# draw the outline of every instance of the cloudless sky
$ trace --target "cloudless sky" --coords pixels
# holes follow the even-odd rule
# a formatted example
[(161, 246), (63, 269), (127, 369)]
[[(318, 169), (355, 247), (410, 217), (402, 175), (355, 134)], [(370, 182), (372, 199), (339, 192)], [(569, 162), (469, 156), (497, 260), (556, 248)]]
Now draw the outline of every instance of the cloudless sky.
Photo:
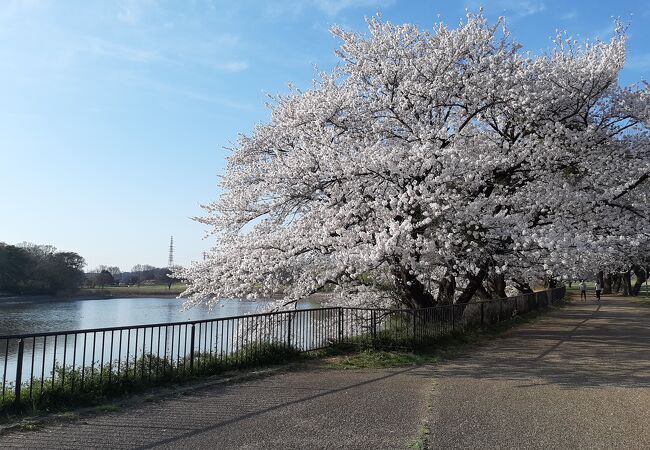
[(175, 261), (183, 265), (200, 258), (212, 241), (203, 239), (206, 229), (189, 218), (203, 213), (199, 205), (218, 198), (218, 174), (223, 173), (228, 153), (224, 148), (234, 143), (239, 133), (249, 133), (256, 123), (268, 121), (267, 94), (284, 93), (289, 82), (307, 89), (317, 68), (330, 70), (337, 62), (334, 52), (339, 44), (327, 30), (334, 24), (362, 32), (365, 28), (364, 18), (380, 11), (384, 19), (397, 23), (411, 22), (429, 29), (439, 20), (455, 25), (470, 10), (483, 6), (489, 19), (506, 16), (514, 38), (535, 52), (549, 48), (556, 29), (566, 29), (574, 38), (609, 39), (617, 16), (629, 25), (628, 62), (620, 80), (626, 84), (650, 77), (650, 2), (643, 0), (592, 1), (524, 0), (445, 1), (441, 0), (277, 0), (267, 1), (175, 0), (0, 0), (0, 241), (14, 244), (24, 241), (53, 245), (61, 250), (75, 251), (86, 258), (89, 269), (100, 264), (117, 265), (126, 270), (139, 263), (166, 266), (170, 234), (175, 236)]

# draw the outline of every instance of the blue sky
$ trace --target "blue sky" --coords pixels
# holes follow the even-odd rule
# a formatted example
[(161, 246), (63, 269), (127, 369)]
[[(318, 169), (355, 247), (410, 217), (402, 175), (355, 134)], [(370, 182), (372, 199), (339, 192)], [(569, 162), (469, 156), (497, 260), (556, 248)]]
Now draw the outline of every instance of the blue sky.
[(266, 93), (283, 93), (289, 81), (307, 88), (314, 75), (314, 66), (327, 71), (337, 62), (334, 53), (338, 43), (327, 30), (334, 24), (362, 32), (365, 18), (380, 11), (385, 19), (396, 23), (411, 22), (429, 29), (438, 20), (456, 25), (468, 9), (484, 7), (488, 17), (506, 16), (515, 39), (534, 52), (547, 49), (556, 29), (566, 29), (574, 38), (607, 39), (613, 31), (614, 16), (629, 24), (629, 56), (621, 81), (626, 84), (650, 77), (650, 1), (608, 1), (504, 0), (469, 1), (341, 0), (210, 1), (122, 0), (89, 1), (65, 0), (1, 0), (0, 11), (0, 241), (46, 243), (83, 255), (91, 268), (99, 264), (116, 265), (127, 271), (136, 263), (165, 266), (170, 235), (175, 235), (177, 263), (187, 264), (211, 245), (203, 238), (206, 228), (188, 218), (203, 214), (199, 205), (217, 198), (217, 175), (224, 171), (227, 149), (240, 132), (246, 133), (269, 116)]

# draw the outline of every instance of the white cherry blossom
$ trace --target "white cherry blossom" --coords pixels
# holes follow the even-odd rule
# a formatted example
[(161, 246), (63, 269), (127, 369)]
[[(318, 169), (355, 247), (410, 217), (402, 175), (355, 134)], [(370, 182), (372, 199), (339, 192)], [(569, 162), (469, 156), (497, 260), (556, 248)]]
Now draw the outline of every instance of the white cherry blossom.
[(650, 93), (647, 83), (623, 88), (618, 85), (618, 75), (625, 62), (626, 37), (621, 31), (608, 42), (576, 43), (559, 34), (552, 51), (543, 55), (528, 55), (511, 37), (502, 19), (491, 25), (482, 14), (472, 14), (455, 29), (439, 23), (430, 33), (411, 25), (395, 25), (372, 18), (367, 36), (333, 28), (333, 33), (341, 39), (339, 68), (321, 75), (308, 91), (293, 90), (273, 103), (270, 122), (256, 127), (251, 136), (243, 136), (229, 158), (219, 200), (205, 206), (206, 215), (198, 220), (209, 226), (217, 243), (205, 261), (197, 262), (180, 274), (191, 283), (184, 294), (189, 305), (250, 296), (269, 296), (280, 291), (286, 295), (276, 307), (292, 307), (297, 300), (325, 288), (332, 291), (332, 302), (354, 305), (425, 307), (441, 302), (467, 302), (479, 295), (498, 295), (513, 287), (525, 291), (533, 280), (619, 266), (648, 250), (648, 201)]

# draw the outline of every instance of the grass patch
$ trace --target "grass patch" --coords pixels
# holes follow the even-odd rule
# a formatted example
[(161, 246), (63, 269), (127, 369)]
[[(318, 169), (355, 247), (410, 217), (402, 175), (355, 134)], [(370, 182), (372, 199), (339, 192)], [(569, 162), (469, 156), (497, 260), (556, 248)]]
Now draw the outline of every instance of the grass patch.
[[(453, 359), (464, 353), (471, 347), (488, 341), (500, 335), (510, 329), (532, 321), (543, 314), (548, 310), (537, 310), (521, 315), (516, 315), (512, 318), (498, 323), (484, 329), (473, 329), (433, 338), (417, 343), (410, 348), (392, 349), (386, 349), (379, 347), (372, 347), (366, 340), (360, 340), (357, 344), (336, 345), (324, 351), (325, 367), (336, 369), (374, 369), (400, 367), (419, 365), (435, 364), (447, 359)], [(555, 307), (561, 307), (566, 304), (565, 300), (556, 303)]]
[(421, 425), (418, 429), (417, 435), (413, 440), (407, 447), (411, 450), (425, 450), (427, 447), (429, 432), (428, 428), (424, 425)]
[(22, 431), (37, 431), (43, 428), (43, 426), (39, 424), (35, 423), (26, 422), (22, 422), (17, 424), (14, 428), (15, 430)]
[(102, 413), (115, 412), (119, 411), (121, 409), (119, 406), (112, 404), (104, 404), (106, 405), (101, 405), (96, 408), (97, 411)]
[(325, 362), (329, 368), (344, 369), (385, 368), (427, 364), (437, 362), (439, 358), (435, 355), (425, 354), (419, 354), (411, 352), (399, 351), (373, 350), (368, 349), (354, 354), (337, 356)]
[(90, 296), (94, 296), (98, 295), (103, 296), (132, 296), (136, 297), (140, 296), (173, 295), (177, 295), (183, 292), (186, 288), (186, 284), (180, 283), (174, 283), (170, 288), (165, 284), (144, 284), (140, 286), (108, 286), (102, 289), (98, 288), (85, 288), (79, 289), (78, 294), (80, 296), (86, 295)]
[(79, 419), (80, 417), (79, 413), (74, 411), (68, 411), (55, 416), (61, 421), (75, 421)]

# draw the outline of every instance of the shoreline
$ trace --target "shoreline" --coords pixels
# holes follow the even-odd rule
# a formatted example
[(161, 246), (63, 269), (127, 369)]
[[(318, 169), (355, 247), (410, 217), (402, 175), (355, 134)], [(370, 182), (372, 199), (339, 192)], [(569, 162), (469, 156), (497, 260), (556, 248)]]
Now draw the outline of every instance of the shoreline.
[(139, 294), (128, 293), (112, 294), (95, 294), (77, 293), (63, 296), (49, 295), (24, 295), (0, 297), (0, 304), (12, 302), (39, 303), (61, 301), (106, 300), (121, 298), (139, 298), (172, 299), (178, 299), (178, 294), (175, 293), (171, 294), (145, 293)]
[[(142, 298), (178, 300), (185, 300), (178, 297), (181, 292), (135, 292), (131, 291), (127, 292), (112, 293), (108, 289), (104, 294), (100, 291), (97, 290), (89, 292), (77, 292), (59, 296), (55, 295), (26, 295), (0, 296), (0, 306), (4, 303), (40, 303), (61, 301), (106, 300), (126, 298)], [(328, 293), (316, 293), (303, 300), (321, 303), (331, 295)], [(283, 294), (276, 294), (270, 298), (274, 300), (283, 298)]]

